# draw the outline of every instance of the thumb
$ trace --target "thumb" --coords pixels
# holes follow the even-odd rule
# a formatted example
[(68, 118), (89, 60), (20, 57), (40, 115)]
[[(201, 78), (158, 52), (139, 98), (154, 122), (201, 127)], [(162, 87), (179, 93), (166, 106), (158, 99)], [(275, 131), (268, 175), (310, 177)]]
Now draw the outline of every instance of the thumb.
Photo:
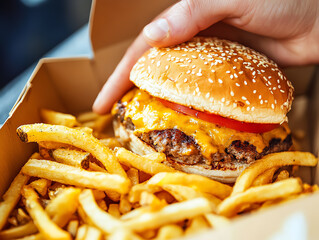
[[(194, 36), (199, 32), (207, 28), (217, 22), (227, 18), (233, 18), (241, 15), (240, 10), (244, 8), (242, 3), (239, 9), (236, 6), (236, 2), (243, 2), (244, 1), (221, 0), (181, 0), (163, 13), (143, 29), (143, 34), (146, 41), (152, 46), (162, 47), (176, 44), (188, 40)], [(233, 15), (235, 12), (237, 16)]]

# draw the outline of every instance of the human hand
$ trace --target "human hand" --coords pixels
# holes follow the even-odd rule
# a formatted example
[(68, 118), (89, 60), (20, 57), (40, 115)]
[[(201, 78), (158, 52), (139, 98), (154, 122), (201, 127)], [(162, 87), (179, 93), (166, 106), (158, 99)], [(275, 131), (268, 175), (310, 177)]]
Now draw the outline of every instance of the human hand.
[(208, 36), (215, 36), (239, 42), (262, 52), (279, 64), (284, 66), (293, 65), (301, 65), (319, 62), (319, 0), (260, 0), (256, 1), (252, 0), (182, 0), (161, 13), (156, 19), (144, 28), (142, 32), (128, 49), (121, 61), (100, 92), (93, 106), (94, 111), (101, 114), (109, 111), (113, 103), (123, 95), (132, 85), (129, 79), (129, 73), (136, 61), (150, 46), (163, 47), (180, 43), (188, 40), (197, 34)]

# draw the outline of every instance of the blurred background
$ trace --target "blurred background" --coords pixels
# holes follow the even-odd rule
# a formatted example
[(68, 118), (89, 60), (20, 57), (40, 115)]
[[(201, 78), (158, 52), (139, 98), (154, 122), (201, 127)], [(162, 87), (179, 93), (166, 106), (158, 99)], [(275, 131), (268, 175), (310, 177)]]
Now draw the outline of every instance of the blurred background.
[(91, 0), (0, 0), (0, 7), (0, 90), (7, 84), (38, 60), (49, 51), (69, 36), (88, 22), (91, 4)]

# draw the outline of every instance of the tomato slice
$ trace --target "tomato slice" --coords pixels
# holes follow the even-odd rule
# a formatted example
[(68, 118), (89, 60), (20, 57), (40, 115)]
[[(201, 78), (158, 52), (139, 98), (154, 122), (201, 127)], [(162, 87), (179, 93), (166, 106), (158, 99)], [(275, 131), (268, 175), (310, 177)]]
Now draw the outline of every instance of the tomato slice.
[(279, 127), (279, 124), (268, 124), (254, 123), (250, 123), (239, 121), (214, 114), (203, 112), (181, 105), (161, 99), (158, 99), (164, 106), (174, 110), (181, 113), (188, 115), (193, 116), (202, 120), (213, 123), (217, 125), (232, 129), (239, 131), (254, 133), (261, 133), (269, 131)]

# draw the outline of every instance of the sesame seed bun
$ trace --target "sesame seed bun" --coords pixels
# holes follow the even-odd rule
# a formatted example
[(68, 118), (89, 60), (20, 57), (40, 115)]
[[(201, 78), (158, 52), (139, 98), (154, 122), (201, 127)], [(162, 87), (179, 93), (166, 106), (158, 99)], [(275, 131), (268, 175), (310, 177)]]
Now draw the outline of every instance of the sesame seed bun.
[(276, 64), (265, 56), (240, 44), (215, 38), (204, 38), (196, 37), (189, 41), (172, 47), (162, 48), (152, 48), (140, 58), (131, 71), (130, 79), (138, 87), (153, 96), (199, 110), (209, 112), (240, 121), (256, 123), (281, 123), (286, 121), (286, 114), (290, 110), (293, 98), (293, 88)]

